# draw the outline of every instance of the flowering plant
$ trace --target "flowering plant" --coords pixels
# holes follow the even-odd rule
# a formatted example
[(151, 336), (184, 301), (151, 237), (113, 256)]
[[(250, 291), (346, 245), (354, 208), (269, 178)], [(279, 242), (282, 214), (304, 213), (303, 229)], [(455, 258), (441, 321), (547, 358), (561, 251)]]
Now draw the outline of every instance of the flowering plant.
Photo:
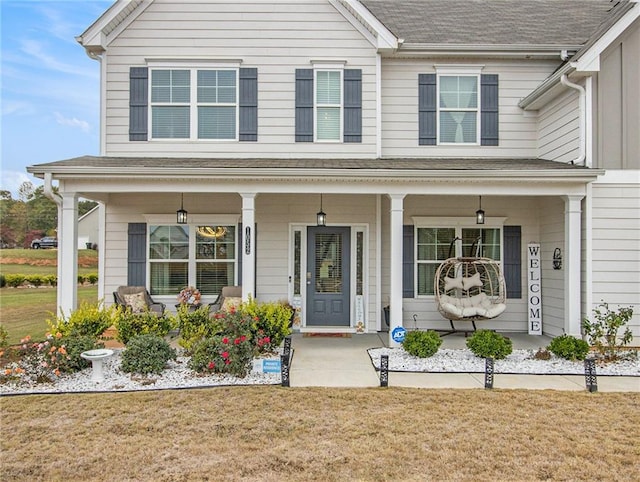
[(200, 291), (196, 288), (192, 286), (187, 286), (181, 290), (177, 298), (179, 303), (182, 304), (194, 305), (196, 306), (201, 303), (201, 295)]

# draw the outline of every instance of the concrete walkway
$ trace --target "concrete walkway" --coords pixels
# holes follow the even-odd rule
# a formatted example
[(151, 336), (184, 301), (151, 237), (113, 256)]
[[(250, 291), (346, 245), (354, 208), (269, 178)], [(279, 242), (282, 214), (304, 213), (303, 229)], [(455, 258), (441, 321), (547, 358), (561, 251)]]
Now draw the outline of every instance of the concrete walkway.
[[(379, 373), (374, 369), (366, 349), (386, 346), (386, 333), (379, 334), (353, 335), (349, 338), (325, 337), (305, 337), (301, 334), (292, 335), (293, 356), (290, 371), (290, 387), (379, 387)], [(389, 387), (432, 388), (436, 389), (453, 388), (464, 389), (477, 388), (484, 389), (484, 373), (462, 374), (438, 373), (409, 373), (389, 372)], [(569, 391), (585, 391), (585, 377), (581, 375), (520, 375), (494, 374), (494, 388), (503, 389), (547, 389)], [(640, 392), (640, 377), (628, 377), (597, 376), (597, 383), (599, 392)], [(516, 349), (528, 349), (546, 346), (550, 339), (543, 337), (531, 337), (525, 334), (509, 334)], [(465, 348), (465, 337), (456, 334), (444, 337), (442, 348)]]

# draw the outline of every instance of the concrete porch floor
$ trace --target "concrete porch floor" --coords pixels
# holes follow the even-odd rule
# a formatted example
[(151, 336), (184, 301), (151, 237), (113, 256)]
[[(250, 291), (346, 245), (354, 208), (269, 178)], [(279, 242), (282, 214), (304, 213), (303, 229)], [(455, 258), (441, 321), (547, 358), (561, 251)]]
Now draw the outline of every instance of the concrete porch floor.
[[(352, 334), (350, 338), (324, 337), (305, 337), (299, 333), (292, 335), (293, 356), (290, 371), (290, 387), (379, 387), (379, 374), (374, 369), (367, 352), (369, 348), (388, 346), (389, 333), (381, 332), (372, 334)], [(473, 388), (484, 389), (484, 374), (414, 373), (389, 372), (389, 387), (431, 388), (438, 389), (452, 388), (467, 389)], [(494, 379), (494, 387), (508, 389), (546, 389), (576, 391), (586, 391), (584, 376), (546, 375), (511, 375), (497, 374)], [(606, 377), (598, 377), (598, 391), (640, 392), (640, 377)], [(514, 349), (531, 349), (536, 350), (547, 346), (552, 338), (545, 336), (534, 336), (523, 333), (503, 333), (512, 339)], [(443, 337), (442, 348), (466, 348), (464, 334), (452, 334)]]

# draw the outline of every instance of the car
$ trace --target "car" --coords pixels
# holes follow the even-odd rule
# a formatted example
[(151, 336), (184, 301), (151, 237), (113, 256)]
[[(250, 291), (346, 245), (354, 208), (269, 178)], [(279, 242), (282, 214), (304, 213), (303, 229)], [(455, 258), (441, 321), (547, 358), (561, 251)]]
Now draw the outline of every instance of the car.
[(57, 248), (58, 242), (56, 237), (44, 237), (40, 239), (34, 239), (31, 243), (31, 249), (52, 248)]

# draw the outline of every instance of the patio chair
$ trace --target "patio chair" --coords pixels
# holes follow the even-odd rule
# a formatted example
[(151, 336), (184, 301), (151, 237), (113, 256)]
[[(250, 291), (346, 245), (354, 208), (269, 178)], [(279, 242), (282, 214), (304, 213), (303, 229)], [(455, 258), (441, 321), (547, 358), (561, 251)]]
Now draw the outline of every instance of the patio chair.
[(226, 286), (222, 288), (222, 289), (216, 300), (214, 302), (209, 304), (210, 312), (212, 313), (228, 308), (225, 305), (225, 301), (227, 301), (227, 305), (230, 303), (236, 305), (242, 302), (242, 286)]
[(147, 290), (144, 286), (120, 286), (117, 290), (113, 292), (114, 300), (117, 305), (130, 308), (135, 313), (140, 313), (147, 310), (156, 314), (159, 316), (163, 316), (166, 306), (164, 303), (154, 301)]

